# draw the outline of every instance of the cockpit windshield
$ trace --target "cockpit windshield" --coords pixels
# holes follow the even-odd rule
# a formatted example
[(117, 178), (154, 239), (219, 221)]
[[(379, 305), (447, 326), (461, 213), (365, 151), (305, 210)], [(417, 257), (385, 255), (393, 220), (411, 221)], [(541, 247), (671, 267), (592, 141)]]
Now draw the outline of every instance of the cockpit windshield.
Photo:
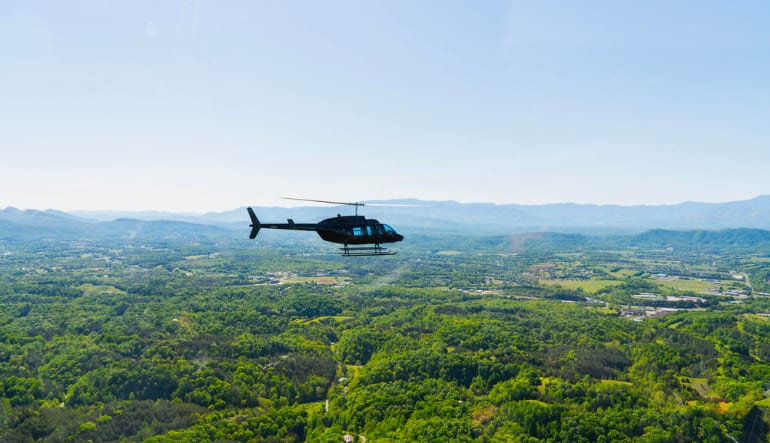
[(384, 229), (386, 234), (396, 234), (396, 232), (393, 228), (386, 224), (384, 224), (382, 225)]

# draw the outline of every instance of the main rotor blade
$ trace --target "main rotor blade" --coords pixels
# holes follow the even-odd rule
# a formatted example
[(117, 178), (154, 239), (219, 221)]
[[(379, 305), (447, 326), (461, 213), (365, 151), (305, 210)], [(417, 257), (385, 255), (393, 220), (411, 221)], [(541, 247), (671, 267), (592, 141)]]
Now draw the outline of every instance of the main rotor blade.
[(334, 204), (346, 205), (357, 206), (365, 206), (364, 202), (341, 202), (321, 200), (309, 199), (294, 198), (284, 197), (280, 197), (283, 199), (299, 201), (317, 202), (321, 203)]
[(422, 207), (426, 205), (416, 204), (401, 204), (395, 203), (391, 204), (385, 203), (366, 203), (366, 206), (390, 207)]

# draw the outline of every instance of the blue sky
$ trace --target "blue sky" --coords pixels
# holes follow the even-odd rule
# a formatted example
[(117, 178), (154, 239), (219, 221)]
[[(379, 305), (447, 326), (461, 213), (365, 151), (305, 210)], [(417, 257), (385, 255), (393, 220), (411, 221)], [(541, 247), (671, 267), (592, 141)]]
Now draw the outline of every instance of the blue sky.
[(739, 200), (770, 192), (770, 1), (597, 1), (253, 1), (8, 1), (0, 2), (0, 207), (75, 209), (150, 209), (195, 212), (220, 211), (247, 205), (292, 205), (280, 196), (352, 201), (403, 198), (533, 204), (567, 202), (627, 205)]

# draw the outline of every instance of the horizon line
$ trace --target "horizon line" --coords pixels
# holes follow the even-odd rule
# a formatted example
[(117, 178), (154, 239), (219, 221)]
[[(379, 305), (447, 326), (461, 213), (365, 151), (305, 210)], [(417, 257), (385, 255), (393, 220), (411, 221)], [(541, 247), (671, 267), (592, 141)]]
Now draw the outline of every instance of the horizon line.
[[(513, 206), (540, 206), (563, 205), (633, 207), (676, 206), (687, 204), (725, 204), (750, 201), (770, 196), (770, 194), (758, 194), (753, 197), (733, 200), (709, 201), (686, 200), (675, 203), (638, 203), (628, 204), (610, 203), (576, 202), (566, 201), (542, 203), (499, 203), (480, 201), (436, 200), (426, 200), (412, 197), (404, 198), (380, 199), (363, 200), (364, 203), (370, 202), (372, 203), (402, 201), (415, 201), (419, 202), (470, 205)], [(255, 207), (288, 209), (295, 208), (320, 207), (334, 207), (343, 205), (304, 204), (288, 205), (284, 206), (280, 205), (248, 204), (242, 206), (221, 210), (192, 211), (188, 210), (160, 209), (73, 209), (22, 207), (11, 205), (6, 206), (0, 210), (37, 211), (45, 212), (50, 211), (55, 211), (67, 213), (98, 213), (102, 212), (139, 213), (144, 212), (190, 216), (200, 216), (227, 212), (244, 209), (249, 206)]]

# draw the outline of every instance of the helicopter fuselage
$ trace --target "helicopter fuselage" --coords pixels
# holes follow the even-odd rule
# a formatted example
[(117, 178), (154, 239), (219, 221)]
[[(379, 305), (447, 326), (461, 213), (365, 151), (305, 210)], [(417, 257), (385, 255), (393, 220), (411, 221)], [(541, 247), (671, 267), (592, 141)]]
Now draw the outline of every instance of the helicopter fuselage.
[(360, 245), (390, 243), (402, 241), (404, 237), (397, 233), (393, 228), (374, 219), (367, 219), (363, 216), (345, 216), (339, 215), (335, 217), (325, 219), (318, 223), (295, 223), (292, 219), (288, 219), (286, 223), (260, 223), (249, 207), (249, 212), (252, 217), (252, 233), (249, 238), (255, 238), (260, 228), (289, 230), (316, 231), (321, 238), (326, 241), (348, 245)]
[(403, 240), (403, 236), (397, 233), (393, 228), (374, 219), (367, 219), (363, 216), (339, 216), (326, 219), (317, 224), (316, 231), (322, 239), (330, 242), (355, 245), (364, 244), (373, 244), (398, 242)]

